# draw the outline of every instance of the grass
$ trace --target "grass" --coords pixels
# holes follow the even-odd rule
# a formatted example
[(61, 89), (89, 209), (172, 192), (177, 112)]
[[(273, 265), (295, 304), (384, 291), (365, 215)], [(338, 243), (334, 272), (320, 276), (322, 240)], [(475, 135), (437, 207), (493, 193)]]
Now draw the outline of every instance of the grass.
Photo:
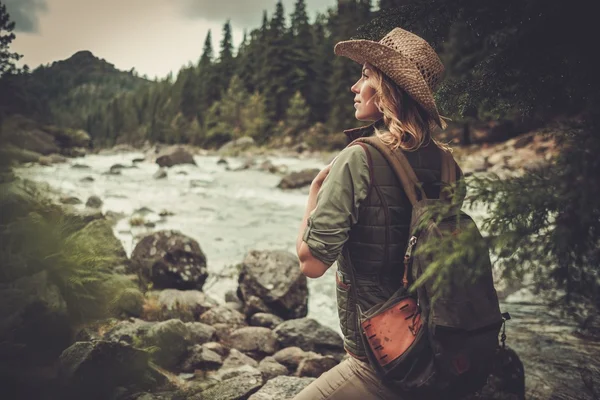
[(23, 277), (30, 276), (43, 271), (47, 272), (50, 283), (56, 285), (67, 305), (69, 319), (75, 325), (108, 317), (113, 313), (112, 305), (122, 292), (135, 286), (132, 282), (113, 273), (110, 269), (120, 261), (113, 246), (101, 235), (82, 234), (81, 230), (86, 224), (80, 217), (65, 214), (60, 206), (54, 204), (32, 183), (17, 180), (13, 182), (0, 185), (0, 275), (0, 283), (9, 283)]

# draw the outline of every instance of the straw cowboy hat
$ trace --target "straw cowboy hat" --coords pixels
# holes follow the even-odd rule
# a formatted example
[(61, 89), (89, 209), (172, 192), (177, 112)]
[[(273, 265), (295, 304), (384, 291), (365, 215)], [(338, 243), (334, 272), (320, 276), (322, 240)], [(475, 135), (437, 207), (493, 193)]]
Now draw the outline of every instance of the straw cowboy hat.
[(337, 43), (334, 49), (335, 54), (349, 58), (360, 64), (367, 62), (380, 70), (395, 82), (399, 87), (405, 91), (428, 112), (438, 126), (445, 128), (446, 124), (442, 120), (438, 112), (433, 95), (435, 88), (441, 80), (444, 70), (444, 66), (433, 48), (422, 38), (401, 28), (395, 28), (378, 42), (367, 40), (350, 40)]

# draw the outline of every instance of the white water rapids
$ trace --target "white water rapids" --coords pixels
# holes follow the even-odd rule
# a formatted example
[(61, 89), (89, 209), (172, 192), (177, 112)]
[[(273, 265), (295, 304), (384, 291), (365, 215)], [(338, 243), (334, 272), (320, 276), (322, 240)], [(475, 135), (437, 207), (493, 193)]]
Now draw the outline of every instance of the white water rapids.
[[(18, 169), (19, 176), (40, 182), (45, 182), (65, 195), (78, 197), (84, 203), (90, 195), (99, 196), (104, 203), (101, 210), (105, 213), (110, 211), (124, 214), (114, 227), (115, 234), (122, 242), (129, 256), (142, 235), (158, 230), (169, 229), (177, 230), (197, 241), (206, 255), (210, 277), (205, 286), (205, 292), (218, 301), (223, 301), (225, 292), (236, 288), (237, 284), (233, 266), (241, 262), (248, 251), (282, 249), (295, 253), (295, 240), (305, 207), (308, 189), (284, 190), (275, 188), (282, 177), (264, 171), (254, 170), (230, 171), (223, 165), (217, 165), (217, 156), (194, 156), (197, 165), (178, 165), (170, 168), (166, 179), (154, 179), (153, 174), (159, 169), (156, 164), (148, 162), (135, 163), (136, 168), (121, 169), (121, 175), (106, 175), (112, 165), (132, 166), (133, 159), (144, 157), (142, 153), (122, 153), (113, 155), (88, 155), (82, 158), (70, 159), (68, 163), (48, 166), (33, 165)], [(335, 299), (333, 267), (326, 275), (318, 279), (309, 279), (309, 316), (338, 331), (339, 327)], [(323, 160), (285, 157), (268, 157), (274, 165), (285, 165), (292, 171), (326, 166)], [(130, 218), (140, 214), (145, 221), (156, 223), (154, 228), (130, 226)], [(242, 164), (243, 159), (227, 158), (231, 170)], [(162, 218), (158, 215), (163, 209), (175, 214)], [(72, 168), (72, 164), (83, 164), (90, 168)], [(93, 177), (93, 182), (81, 182), (84, 177)], [(144, 207), (152, 211), (143, 213), (135, 212)], [(264, 159), (256, 157), (259, 164)], [(85, 208), (83, 203), (75, 207)]]

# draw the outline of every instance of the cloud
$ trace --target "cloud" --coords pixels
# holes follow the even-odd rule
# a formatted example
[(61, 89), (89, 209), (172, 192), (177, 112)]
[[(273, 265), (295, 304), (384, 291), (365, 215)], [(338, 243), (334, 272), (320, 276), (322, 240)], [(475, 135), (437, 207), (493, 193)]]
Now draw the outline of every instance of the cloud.
[(11, 20), (15, 22), (15, 32), (26, 32), (37, 33), (39, 30), (39, 14), (48, 11), (47, 0), (3, 0), (3, 1), (7, 8)]
[[(247, 0), (243, 1), (237, 0), (179, 0), (183, 6), (182, 10), (187, 17), (192, 18), (201, 18), (206, 20), (225, 23), (227, 19), (231, 20), (232, 25), (241, 28), (258, 28), (262, 22), (262, 14), (265, 9), (270, 17), (274, 12), (277, 0)], [(306, 0), (307, 8), (307, 12), (311, 21), (313, 20), (316, 11), (325, 12), (328, 8), (332, 7), (336, 4), (336, 0)], [(287, 18), (293, 11), (296, 0), (281, 0)]]

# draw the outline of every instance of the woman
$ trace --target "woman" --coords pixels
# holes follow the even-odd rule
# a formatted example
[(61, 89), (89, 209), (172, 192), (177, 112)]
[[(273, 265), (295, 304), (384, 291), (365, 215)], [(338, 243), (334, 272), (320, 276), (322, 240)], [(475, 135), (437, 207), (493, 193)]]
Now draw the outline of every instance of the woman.
[[(379, 152), (364, 144), (345, 147), (332, 163), (320, 172), (311, 185), (308, 203), (297, 240), (297, 251), (302, 273), (311, 278), (320, 277), (337, 259), (336, 285), (338, 312), (348, 358), (337, 366), (324, 374), (297, 395), (296, 400), (341, 399), (405, 399), (402, 393), (395, 393), (381, 382), (367, 362), (357, 326), (356, 307), (350, 293), (349, 265), (354, 265), (357, 300), (363, 311), (385, 300), (400, 287), (404, 267), (402, 261), (408, 237), (408, 227), (411, 215), (411, 205), (393, 171)], [(431, 137), (431, 130), (436, 126), (445, 128), (434, 101), (433, 92), (445, 68), (434, 51), (422, 38), (396, 27), (380, 41), (354, 40), (337, 43), (334, 54), (347, 57), (363, 65), (361, 78), (350, 88), (354, 94), (355, 116), (360, 121), (375, 121), (366, 127), (344, 131), (350, 140), (363, 136), (378, 135), (390, 148), (402, 150), (418, 177), (428, 198), (438, 198), (440, 193), (442, 146)]]

